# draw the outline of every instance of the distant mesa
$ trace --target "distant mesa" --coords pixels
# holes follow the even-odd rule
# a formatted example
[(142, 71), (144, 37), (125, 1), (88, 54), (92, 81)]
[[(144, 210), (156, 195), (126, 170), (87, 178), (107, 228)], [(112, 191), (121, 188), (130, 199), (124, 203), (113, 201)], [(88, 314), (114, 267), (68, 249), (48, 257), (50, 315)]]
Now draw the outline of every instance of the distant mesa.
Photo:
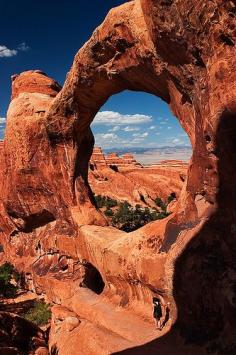
[(119, 157), (117, 153), (110, 153), (106, 155), (103, 152), (101, 147), (94, 147), (92, 157), (91, 155), (90, 163), (90, 167), (91, 169), (95, 168), (106, 167), (111, 167), (111, 168), (115, 166), (119, 169), (121, 167), (130, 167), (132, 166), (142, 168), (142, 165), (134, 159), (133, 155), (129, 153), (123, 154), (124, 155), (120, 156)]

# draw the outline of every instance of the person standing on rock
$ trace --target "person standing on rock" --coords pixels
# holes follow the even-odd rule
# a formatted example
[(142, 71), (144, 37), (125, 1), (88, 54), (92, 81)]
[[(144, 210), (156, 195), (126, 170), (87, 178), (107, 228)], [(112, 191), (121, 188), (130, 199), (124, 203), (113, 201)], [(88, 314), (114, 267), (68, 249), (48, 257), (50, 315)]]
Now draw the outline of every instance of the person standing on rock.
[(160, 330), (163, 328), (163, 324), (162, 320), (163, 316), (162, 310), (161, 303), (160, 299), (156, 297), (154, 297), (153, 300), (153, 317), (155, 318), (157, 326), (157, 329)]

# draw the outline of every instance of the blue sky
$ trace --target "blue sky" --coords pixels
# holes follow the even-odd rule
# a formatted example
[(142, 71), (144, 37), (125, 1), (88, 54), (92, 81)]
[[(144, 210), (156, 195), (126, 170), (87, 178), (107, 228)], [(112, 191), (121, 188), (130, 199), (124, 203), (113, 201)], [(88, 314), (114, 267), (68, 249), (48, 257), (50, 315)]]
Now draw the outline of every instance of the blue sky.
[(167, 104), (157, 97), (146, 93), (138, 92), (125, 91), (112, 96), (101, 109), (95, 118), (92, 125), (92, 129), (96, 139), (96, 144), (105, 148), (116, 147), (145, 147), (147, 148), (169, 146), (190, 146), (188, 137), (177, 120), (172, 114)]
[[(40, 69), (63, 85), (65, 77), (73, 62), (73, 58), (77, 51), (91, 35), (93, 31), (103, 20), (110, 8), (117, 6), (125, 2), (120, 0), (103, 1), (99, 0), (88, 1), (76, 0), (55, 0), (35, 2), (31, 0), (12, 1), (1, 0), (1, 15), (0, 30), (1, 34), (0, 51), (0, 80), (1, 84), (0, 97), (0, 138), (3, 138), (6, 113), (11, 93), (11, 85), (10, 78), (13, 74), (32, 69)], [(92, 126), (96, 140), (96, 144), (105, 148), (116, 147), (121, 145), (129, 147), (148, 147), (184, 145), (189, 145), (189, 140), (179, 124), (177, 119), (173, 117), (167, 105), (158, 98), (146, 93), (125, 92), (112, 96), (101, 109)]]

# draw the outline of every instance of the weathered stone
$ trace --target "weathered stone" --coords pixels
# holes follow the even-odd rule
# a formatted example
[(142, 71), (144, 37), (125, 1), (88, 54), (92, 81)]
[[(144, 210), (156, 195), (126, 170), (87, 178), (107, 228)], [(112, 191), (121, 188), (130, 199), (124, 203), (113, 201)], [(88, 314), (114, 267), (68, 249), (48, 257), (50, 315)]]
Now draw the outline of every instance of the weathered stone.
[(67, 317), (66, 319), (65, 317), (66, 326), (66, 330), (70, 332), (71, 331), (75, 329), (79, 324), (80, 323), (78, 318), (76, 317)]

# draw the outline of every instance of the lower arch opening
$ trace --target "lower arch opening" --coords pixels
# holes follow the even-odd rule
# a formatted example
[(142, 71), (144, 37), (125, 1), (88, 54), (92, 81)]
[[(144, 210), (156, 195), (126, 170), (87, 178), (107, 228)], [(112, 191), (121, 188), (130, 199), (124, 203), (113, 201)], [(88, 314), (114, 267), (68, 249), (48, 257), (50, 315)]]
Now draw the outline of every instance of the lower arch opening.
[(105, 284), (101, 275), (99, 271), (90, 263), (86, 263), (85, 268), (85, 275), (82, 283), (82, 287), (86, 287), (93, 291), (95, 293), (99, 295), (100, 294), (103, 292), (105, 285)]

